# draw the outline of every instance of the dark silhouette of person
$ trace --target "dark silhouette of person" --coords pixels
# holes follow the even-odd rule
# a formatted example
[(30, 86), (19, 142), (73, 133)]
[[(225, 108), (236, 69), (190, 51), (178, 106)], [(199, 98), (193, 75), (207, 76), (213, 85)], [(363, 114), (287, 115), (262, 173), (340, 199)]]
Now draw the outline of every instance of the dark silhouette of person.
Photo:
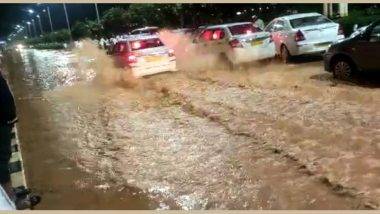
[(9, 162), (11, 155), (11, 135), (14, 124), (17, 122), (16, 110), (13, 96), (6, 81), (3, 77), (0, 69), (0, 183), (3, 188), (6, 192), (11, 200), (15, 201), (16, 199), (11, 183), (9, 168)]
[(9, 87), (0, 70), (0, 184), (5, 191), (9, 197), (14, 203), (17, 209), (21, 210), (24, 209), (31, 208), (37, 204), (41, 201), (41, 197), (37, 195), (30, 193), (30, 190), (26, 189), (22, 189), (17, 191), (12, 186), (9, 167), (9, 163), (12, 153), (11, 147), (12, 137), (12, 130), (14, 125), (17, 121), (16, 109), (14, 99)]

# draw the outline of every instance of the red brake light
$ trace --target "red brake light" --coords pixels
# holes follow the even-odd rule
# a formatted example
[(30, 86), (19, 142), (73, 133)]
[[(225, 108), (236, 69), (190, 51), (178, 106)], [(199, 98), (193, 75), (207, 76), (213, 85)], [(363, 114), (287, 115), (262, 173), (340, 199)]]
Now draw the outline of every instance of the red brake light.
[(136, 49), (134, 50), (141, 48), (141, 43), (138, 41), (136, 41), (132, 43), (132, 49)]
[(344, 31), (342, 25), (339, 24), (338, 35), (344, 35)]
[(235, 39), (233, 41), (232, 39), (229, 43), (232, 48), (242, 48), (243, 47), (239, 40)]
[(298, 30), (295, 35), (295, 41), (297, 42), (305, 40), (305, 38), (303, 34), (300, 30)]
[(252, 30), (246, 30), (246, 34), (251, 34), (252, 32)]

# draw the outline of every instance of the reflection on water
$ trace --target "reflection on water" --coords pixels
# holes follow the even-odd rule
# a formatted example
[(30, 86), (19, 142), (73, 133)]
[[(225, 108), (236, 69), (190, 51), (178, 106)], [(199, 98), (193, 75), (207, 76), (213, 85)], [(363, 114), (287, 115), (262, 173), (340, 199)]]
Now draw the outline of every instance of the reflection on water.
[[(362, 187), (358, 181), (365, 179), (369, 183), (365, 186), (366, 196), (377, 196), (378, 183), (374, 180), (378, 151), (369, 152), (369, 145), (377, 146), (379, 125), (374, 100), (380, 95), (375, 91), (337, 87), (332, 91), (330, 86), (308, 81), (309, 76), (319, 72), (319, 64), (305, 65), (305, 69), (297, 75), (292, 69), (274, 64), (254, 71), (231, 72), (213, 71), (159, 75), (139, 80), (132, 79), (113, 66), (112, 59), (89, 43), (85, 43), (85, 49), (71, 51), (53, 51), (25, 50), (19, 59), (9, 60), (7, 65), (14, 90), (21, 120), (19, 126), (29, 185), (44, 195), (40, 209), (277, 209), (351, 209), (364, 207), (362, 198), (341, 194), (312, 175), (302, 172), (310, 165), (318, 163), (316, 174), (329, 178), (348, 186)], [(361, 108), (356, 98), (368, 92), (372, 99), (362, 99), (369, 106)], [(344, 135), (352, 127), (362, 144), (357, 144), (353, 134)], [(333, 124), (338, 132), (332, 133), (330, 129)], [(304, 160), (311, 160), (303, 166), (300, 162)], [(342, 155), (338, 162), (334, 155)], [(277, 150), (270, 146), (280, 146)], [(377, 190), (371, 192), (368, 187)], [(364, 161), (357, 161), (359, 156)]]

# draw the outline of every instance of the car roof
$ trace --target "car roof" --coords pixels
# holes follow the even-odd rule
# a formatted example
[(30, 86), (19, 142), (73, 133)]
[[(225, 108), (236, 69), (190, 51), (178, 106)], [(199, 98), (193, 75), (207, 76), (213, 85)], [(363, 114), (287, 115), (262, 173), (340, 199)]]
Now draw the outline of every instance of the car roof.
[(252, 24), (252, 22), (238, 22), (234, 23), (230, 23), (215, 25), (209, 25), (205, 28), (220, 28), (233, 26), (245, 24)]
[(154, 29), (158, 29), (158, 27), (153, 26), (147, 27), (149, 26), (141, 28), (140, 28), (132, 30), (132, 33), (134, 31), (149, 30)]
[(300, 18), (306, 17), (317, 16), (322, 15), (319, 13), (314, 12), (312, 13), (302, 13), (289, 15), (283, 16), (276, 18), (277, 19), (281, 19), (279, 18), (289, 20)]
[(142, 40), (153, 39), (160, 38), (156, 35), (146, 34), (138, 34), (136, 35), (128, 35), (119, 40), (118, 42), (124, 42), (131, 41)]

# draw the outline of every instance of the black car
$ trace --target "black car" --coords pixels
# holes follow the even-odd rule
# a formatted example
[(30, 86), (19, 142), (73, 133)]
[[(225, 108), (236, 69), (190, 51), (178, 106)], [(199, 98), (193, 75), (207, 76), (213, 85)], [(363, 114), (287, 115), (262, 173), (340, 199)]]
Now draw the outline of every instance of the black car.
[(380, 71), (380, 19), (371, 24), (361, 32), (354, 36), (340, 42), (332, 45), (324, 55), (325, 71), (332, 72), (335, 78), (346, 79), (350, 77), (354, 72), (367, 71)]

